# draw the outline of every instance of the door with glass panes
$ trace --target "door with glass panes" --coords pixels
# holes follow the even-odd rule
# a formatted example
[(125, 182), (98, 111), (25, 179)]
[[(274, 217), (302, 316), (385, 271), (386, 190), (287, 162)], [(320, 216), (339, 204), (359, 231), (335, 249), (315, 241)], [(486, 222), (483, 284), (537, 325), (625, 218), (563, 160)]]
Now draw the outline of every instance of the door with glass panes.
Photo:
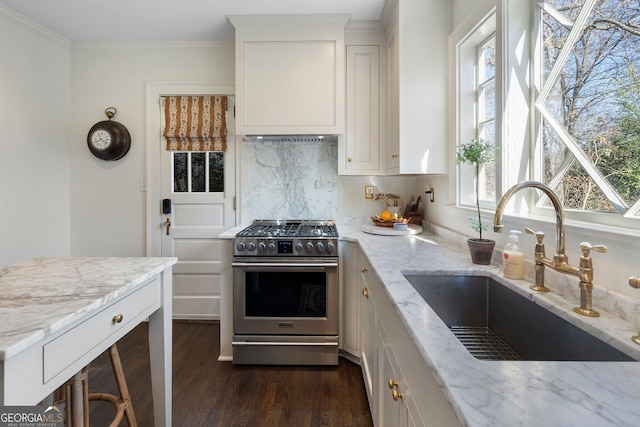
[[(220, 319), (220, 297), (223, 269), (221, 261), (225, 241), (218, 239), (219, 233), (235, 225), (233, 201), (235, 193), (235, 140), (233, 116), (234, 98), (229, 96), (226, 115), (227, 123), (227, 151), (179, 151), (161, 150), (161, 193), (162, 225), (161, 250), (162, 256), (178, 257), (178, 262), (173, 268), (173, 317), (187, 319)], [(162, 128), (166, 124), (162, 118)]]

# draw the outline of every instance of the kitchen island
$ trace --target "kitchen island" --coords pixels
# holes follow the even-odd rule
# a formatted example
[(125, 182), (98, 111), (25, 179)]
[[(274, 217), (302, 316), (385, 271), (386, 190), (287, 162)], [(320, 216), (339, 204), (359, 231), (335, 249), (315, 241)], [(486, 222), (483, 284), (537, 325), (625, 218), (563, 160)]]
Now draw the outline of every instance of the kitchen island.
[(72, 257), (68, 258), (39, 258), (0, 268), (0, 359), (2, 363), (0, 397), (0, 405), (36, 405), (142, 321), (149, 317), (149, 340), (155, 423), (157, 427), (171, 425), (172, 313), (172, 265), (176, 263), (177, 258), (83, 258)]
[[(530, 280), (508, 280), (503, 278), (498, 265), (480, 266), (472, 264), (466, 247), (452, 245), (449, 240), (426, 234), (411, 236), (376, 236), (363, 233), (359, 226), (339, 226), (340, 238), (349, 242), (356, 242), (372, 268), (395, 312), (424, 361), (423, 368), (429, 371), (455, 414), (460, 425), (477, 427), (504, 426), (638, 426), (640, 421), (640, 362), (585, 362), (491, 361), (475, 359), (463, 346), (405, 278), (403, 274), (477, 275), (488, 276), (640, 361), (640, 347), (630, 340), (638, 327), (622, 320), (631, 318), (639, 311), (638, 302), (599, 288), (596, 282), (594, 290), (594, 307), (601, 311), (601, 318), (588, 318), (574, 313), (572, 309), (579, 301), (577, 282), (555, 272), (547, 271), (547, 283), (553, 288), (549, 294), (539, 294), (529, 289)], [(418, 406), (427, 405), (426, 397), (413, 394), (413, 399)]]

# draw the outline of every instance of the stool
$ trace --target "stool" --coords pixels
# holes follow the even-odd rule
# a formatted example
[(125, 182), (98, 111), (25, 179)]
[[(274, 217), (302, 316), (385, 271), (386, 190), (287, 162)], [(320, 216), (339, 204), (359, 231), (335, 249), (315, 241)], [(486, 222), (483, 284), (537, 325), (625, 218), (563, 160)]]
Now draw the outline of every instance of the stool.
[(116, 396), (106, 393), (88, 393), (88, 372), (87, 367), (84, 368), (55, 392), (54, 401), (58, 404), (66, 403), (65, 414), (66, 412), (67, 427), (89, 427), (89, 401), (99, 400), (106, 401), (114, 405), (116, 414), (109, 427), (116, 427), (125, 415), (129, 427), (138, 427), (119, 355), (117, 345), (113, 344), (109, 350), (109, 354), (115, 378), (120, 396)]

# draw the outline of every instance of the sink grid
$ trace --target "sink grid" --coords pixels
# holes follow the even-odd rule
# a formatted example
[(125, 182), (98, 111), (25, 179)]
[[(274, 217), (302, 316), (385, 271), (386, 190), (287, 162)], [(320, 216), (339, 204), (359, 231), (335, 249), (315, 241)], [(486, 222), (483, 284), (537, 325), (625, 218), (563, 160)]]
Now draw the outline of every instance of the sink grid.
[(457, 338), (475, 358), (483, 360), (522, 360), (522, 357), (515, 351), (493, 331), (487, 327), (477, 327), (451, 326), (450, 329)]

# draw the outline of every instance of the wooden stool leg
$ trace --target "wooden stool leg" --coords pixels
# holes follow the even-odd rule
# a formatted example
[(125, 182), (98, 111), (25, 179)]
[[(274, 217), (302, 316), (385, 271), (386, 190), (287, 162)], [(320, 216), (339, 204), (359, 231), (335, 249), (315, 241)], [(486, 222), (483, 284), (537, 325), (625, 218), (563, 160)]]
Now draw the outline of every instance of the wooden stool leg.
[(137, 422), (128, 389), (118, 350), (116, 344), (113, 344), (110, 349), (109, 352), (116, 381), (120, 396), (120, 400), (123, 402), (125, 414), (129, 427), (138, 427)]

